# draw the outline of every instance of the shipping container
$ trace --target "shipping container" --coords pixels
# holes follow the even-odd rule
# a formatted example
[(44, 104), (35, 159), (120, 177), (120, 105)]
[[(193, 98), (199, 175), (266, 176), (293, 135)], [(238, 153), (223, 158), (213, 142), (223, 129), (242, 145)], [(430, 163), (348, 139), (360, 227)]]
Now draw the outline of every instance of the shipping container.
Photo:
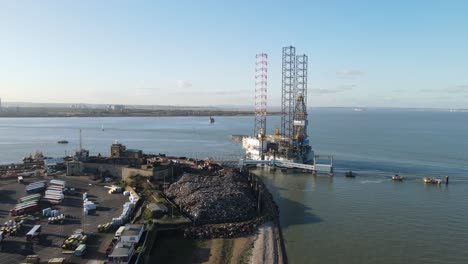
[(48, 263), (49, 264), (62, 264), (66, 263), (66, 259), (64, 258), (53, 258), (49, 260)]
[(30, 241), (36, 236), (40, 233), (41, 229), (41, 225), (35, 225), (26, 235), (27, 242), (28, 241)]
[(74, 255), (79, 256), (83, 256), (86, 250), (86, 245), (84, 244), (80, 244), (75, 250)]

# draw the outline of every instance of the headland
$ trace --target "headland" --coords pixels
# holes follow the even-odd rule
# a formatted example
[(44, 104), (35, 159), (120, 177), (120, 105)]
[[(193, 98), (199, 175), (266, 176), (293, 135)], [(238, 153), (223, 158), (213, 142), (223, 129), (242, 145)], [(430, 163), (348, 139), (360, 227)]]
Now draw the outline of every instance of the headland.
[[(270, 193), (260, 178), (244, 168), (234, 168), (209, 159), (194, 159), (187, 157), (173, 157), (162, 154), (154, 155), (146, 154), (139, 150), (132, 150), (119, 143), (111, 145), (110, 156), (89, 156), (89, 151), (82, 149), (70, 156), (54, 159), (45, 158), (41, 153), (35, 153), (20, 163), (0, 166), (2, 210), (8, 213), (0, 215), (6, 222), (2, 229), (2, 248), (1, 257), (16, 263), (23, 261), (57, 261), (55, 263), (80, 263), (84, 261), (140, 263), (149, 263), (155, 259), (177, 263), (191, 263), (198, 261), (202, 263), (287, 263), (279, 222), (279, 210)], [(28, 246), (18, 247), (20, 243)]]

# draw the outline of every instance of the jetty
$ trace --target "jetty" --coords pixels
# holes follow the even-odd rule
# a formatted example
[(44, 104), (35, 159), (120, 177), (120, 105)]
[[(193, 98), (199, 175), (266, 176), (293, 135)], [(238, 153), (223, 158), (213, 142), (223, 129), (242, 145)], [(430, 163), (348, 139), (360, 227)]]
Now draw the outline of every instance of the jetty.
[(333, 156), (327, 155), (330, 159), (330, 163), (326, 164), (316, 163), (316, 161), (319, 156), (316, 156), (313, 164), (306, 164), (288, 161), (284, 161), (275, 159), (269, 160), (259, 160), (241, 159), (238, 165), (241, 167), (245, 166), (260, 165), (265, 165), (284, 168), (291, 169), (301, 169), (307, 171), (311, 171), (314, 175), (319, 172), (323, 172), (328, 173), (331, 177), (333, 174)]

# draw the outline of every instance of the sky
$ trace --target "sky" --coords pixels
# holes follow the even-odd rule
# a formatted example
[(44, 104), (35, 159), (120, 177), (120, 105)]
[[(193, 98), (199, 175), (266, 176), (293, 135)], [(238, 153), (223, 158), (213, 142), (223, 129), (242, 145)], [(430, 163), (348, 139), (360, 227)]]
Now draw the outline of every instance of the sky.
[(309, 59), (308, 84), (308, 106), (468, 108), (468, 1), (397, 1), (242, 1), (157, 1), (96, 1), (92, 0), (70, 1), (46, 1), (0, 0), (0, 97), (2, 101), (17, 102), (87, 103), (208, 106), (223, 105), (253, 105), (255, 82), (255, 54), (262, 52), (268, 53), (268, 106), (279, 106), (281, 102), (281, 47), (292, 45), (296, 47), (296, 54), (307, 54)]

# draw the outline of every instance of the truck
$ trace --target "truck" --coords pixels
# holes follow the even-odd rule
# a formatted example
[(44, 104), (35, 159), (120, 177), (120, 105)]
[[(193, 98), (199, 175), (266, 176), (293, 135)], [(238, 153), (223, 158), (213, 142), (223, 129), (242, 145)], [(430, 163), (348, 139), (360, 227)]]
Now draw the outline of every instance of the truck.
[(20, 203), (22, 203), (30, 201), (35, 201), (36, 199), (36, 201), (40, 200), (41, 196), (40, 194), (31, 194), (33, 195), (24, 196), (26, 197), (21, 197), (19, 200)]
[(59, 191), (59, 192), (63, 193), (64, 189), (64, 188), (56, 186), (50, 186), (48, 187), (47, 187), (46, 191), (52, 190), (55, 191)]
[(45, 186), (35, 186), (37, 187), (33, 187), (26, 189), (26, 191), (28, 194), (37, 193), (43, 192), (45, 190)]
[(51, 204), (59, 204), (63, 201), (63, 197), (62, 196), (52, 195), (48, 195), (44, 196), (43, 200), (49, 202)]
[(37, 255), (28, 255), (26, 258), (26, 263), (31, 264), (39, 264), (40, 262), (40, 257)]
[(38, 235), (39, 234), (40, 234), (41, 229), (41, 225), (35, 225), (26, 235), (26, 240), (28, 241), (32, 241), (32, 239)]
[(9, 211), (12, 216), (17, 216), (32, 212), (36, 211), (40, 208), (39, 207), (38, 203), (34, 203), (30, 204), (27, 204), (19, 206), (17, 206)]
[(65, 189), (65, 182), (60, 180), (50, 180), (49, 185), (49, 187), (58, 187), (63, 189), (64, 187)]
[(51, 194), (63, 196), (63, 191), (59, 190), (48, 190), (50, 189), (46, 190), (45, 194), (48, 195), (46, 194)]
[(75, 249), (74, 254), (76, 256), (83, 256), (86, 250), (86, 244), (81, 244)]
[(125, 230), (125, 226), (120, 226), (115, 233), (115, 237), (120, 237), (124, 231)]
[(34, 182), (36, 183), (32, 183), (26, 186), (26, 192), (29, 193), (37, 193), (42, 192), (44, 191), (46, 186), (45, 187), (45, 182)]
[(47, 181), (36, 181), (38, 182), (34, 182), (27, 185), (26, 188), (36, 186), (44, 186), (45, 188), (46, 182)]
[(15, 208), (23, 207), (27, 205), (36, 204), (40, 203), (39, 202), (38, 200), (33, 200), (31, 201), (27, 201), (19, 203), (15, 205)]

